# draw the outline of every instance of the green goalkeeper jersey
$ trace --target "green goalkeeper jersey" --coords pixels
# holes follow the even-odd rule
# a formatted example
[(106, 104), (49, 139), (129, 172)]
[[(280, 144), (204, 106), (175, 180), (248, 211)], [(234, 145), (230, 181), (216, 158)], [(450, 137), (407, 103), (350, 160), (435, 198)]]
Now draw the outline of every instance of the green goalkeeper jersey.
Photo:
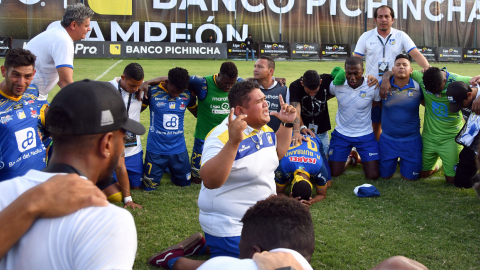
[(461, 112), (453, 113), (449, 112), (449, 102), (446, 94), (446, 90), (451, 82), (462, 81), (468, 84), (471, 77), (463, 76), (447, 72), (447, 81), (444, 88), (440, 94), (434, 94), (427, 90), (423, 82), (423, 73), (419, 71), (413, 71), (411, 78), (418, 82), (423, 92), (425, 103), (424, 125), (423, 134), (430, 134), (439, 140), (452, 138), (453, 139), (462, 127), (462, 116)]

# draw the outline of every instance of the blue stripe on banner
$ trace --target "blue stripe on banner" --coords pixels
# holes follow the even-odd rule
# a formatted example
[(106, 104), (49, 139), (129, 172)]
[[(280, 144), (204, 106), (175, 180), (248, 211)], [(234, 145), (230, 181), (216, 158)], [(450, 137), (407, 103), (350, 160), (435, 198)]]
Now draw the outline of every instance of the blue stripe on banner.
[(60, 65), (56, 66), (57, 69), (63, 67), (69, 67), (73, 69), (74, 69), (72, 65)]

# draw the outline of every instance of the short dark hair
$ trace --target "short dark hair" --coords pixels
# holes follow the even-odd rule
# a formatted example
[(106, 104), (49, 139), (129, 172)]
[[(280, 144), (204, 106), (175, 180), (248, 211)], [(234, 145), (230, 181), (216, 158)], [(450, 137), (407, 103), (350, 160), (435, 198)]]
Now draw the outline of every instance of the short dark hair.
[(275, 71), (275, 63), (274, 59), (268, 56), (261, 56), (257, 59), (262, 59), (267, 60), (268, 64), (268, 67), (274, 69)]
[(315, 237), (314, 228), (310, 213), (308, 209), (296, 200), (285, 196), (274, 196), (262, 201), (258, 201), (255, 205), (247, 210), (241, 221), (243, 225), (241, 236), (242, 245), (250, 248), (256, 245), (264, 251), (268, 251), (277, 248), (286, 248), (294, 250), (298, 252), (309, 261), (315, 249)]
[(376, 9), (375, 8), (374, 14), (374, 18), (376, 19), (378, 15), (378, 12), (377, 11), (382, 8), (388, 8), (390, 10), (390, 14), (393, 19), (395, 18), (395, 14), (393, 8), (390, 7), (386, 5), (383, 5), (381, 6)]
[(423, 82), (426, 90), (434, 94), (437, 94), (442, 92), (442, 86), (444, 78), (444, 77), (440, 69), (436, 67), (431, 67), (425, 71), (423, 75)]
[(127, 79), (133, 79), (137, 81), (143, 80), (144, 78), (144, 71), (141, 65), (137, 63), (131, 63), (127, 65), (124, 70), (123, 73)]
[(234, 108), (237, 106), (243, 106), (247, 104), (250, 100), (249, 95), (254, 89), (260, 88), (260, 86), (256, 83), (252, 81), (244, 81), (234, 84), (229, 92), (228, 97), (230, 108)]
[(312, 188), (310, 184), (305, 181), (300, 181), (293, 184), (291, 190), (293, 199), (294, 198), (301, 197), (302, 200), (309, 200), (311, 196), (312, 192)]
[(410, 62), (411, 62), (408, 56), (404, 54), (401, 54), (397, 55), (394, 62), (395, 62), (399, 59), (406, 59)]
[(222, 63), (220, 70), (221, 77), (222, 76), (226, 76), (231, 79), (239, 77), (238, 76), (238, 71), (236, 66), (233, 62), (229, 61)]
[(352, 57), (347, 58), (345, 62), (345, 68), (348, 65), (353, 65), (351, 66), (360, 65), (363, 69), (363, 59), (361, 58), (352, 56)]
[(183, 90), (187, 89), (189, 81), (190, 78), (187, 70), (183, 68), (179, 67), (175, 67), (175, 68), (170, 69), (168, 73), (168, 79), (169, 83), (173, 84), (178, 90)]
[(26, 50), (22, 48), (17, 48), (9, 50), (5, 57), (4, 65), (7, 70), (11, 67), (16, 68), (16, 67), (25, 66), (31, 66), (35, 67), (36, 56), (28, 50)]
[(65, 12), (61, 21), (61, 25), (64, 27), (68, 27), (73, 21), (78, 22), (76, 23), (80, 25), (84, 23), (85, 19), (90, 18), (94, 15), (94, 12), (88, 7), (80, 3), (73, 5), (69, 5), (65, 11)]
[(306, 87), (311, 90), (315, 90), (316, 88), (320, 86), (320, 77), (316, 70), (307, 70), (302, 77), (303, 86)]

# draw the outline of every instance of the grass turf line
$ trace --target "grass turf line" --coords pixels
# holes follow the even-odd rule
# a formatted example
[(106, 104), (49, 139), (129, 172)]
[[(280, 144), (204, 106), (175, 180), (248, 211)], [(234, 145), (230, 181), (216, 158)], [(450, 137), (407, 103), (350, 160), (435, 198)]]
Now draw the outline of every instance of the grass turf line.
[[(401, 180), (398, 171), (391, 180), (368, 181), (364, 177), (360, 166), (348, 170), (342, 177), (333, 179), (333, 187), (329, 189), (325, 200), (312, 206), (311, 212), (315, 227), (316, 248), (311, 263), (314, 269), (368, 269), (390, 256), (403, 255), (423, 263), (430, 269), (476, 269), (480, 263), (479, 250), (480, 237), (475, 230), (480, 223), (480, 202), (472, 190), (458, 189), (446, 184), (442, 170), (427, 179), (416, 182), (408, 182)], [(194, 232), (201, 230), (198, 220), (197, 198), (200, 188), (199, 184), (181, 188), (171, 184), (169, 175), (164, 175), (161, 186), (153, 192), (132, 191), (133, 200), (144, 206), (144, 210), (131, 211), (136, 223), (138, 238), (138, 247), (134, 269), (157, 269), (146, 265), (147, 258), (156, 252), (180, 241)], [(210, 75), (218, 72), (222, 61), (204, 60), (136, 60), (126, 59), (100, 79), (106, 82), (122, 74), (127, 63), (138, 62), (144, 67), (146, 79), (166, 75), (169, 69), (178, 66), (188, 69), (190, 75)], [(308, 69), (314, 69), (321, 73), (328, 73), (336, 66), (342, 66), (344, 62), (276, 62), (275, 77), (286, 77), (288, 84), (297, 79)], [(75, 59), (74, 81), (98, 77), (117, 60), (97, 59)], [(439, 67), (447, 66), (450, 72), (472, 76), (479, 73), (478, 65), (468, 64), (433, 63)], [(354, 187), (366, 183), (372, 183), (379, 189), (382, 197), (361, 199), (354, 196)], [(185, 130), (187, 149), (191, 153), (196, 119), (186, 111)], [(238, 68), (240, 76), (244, 78), (252, 76), (254, 62), (234, 61)], [(332, 99), (328, 103), (332, 127), (335, 127), (336, 100)], [(141, 122), (149, 129), (149, 114), (146, 110), (141, 116)], [(49, 96), (50, 102), (58, 90), (57, 86)], [(141, 138), (145, 150), (147, 135)], [(420, 110), (422, 119), (424, 110), (422, 106)], [(419, 69), (418, 65), (413, 64), (414, 69)]]

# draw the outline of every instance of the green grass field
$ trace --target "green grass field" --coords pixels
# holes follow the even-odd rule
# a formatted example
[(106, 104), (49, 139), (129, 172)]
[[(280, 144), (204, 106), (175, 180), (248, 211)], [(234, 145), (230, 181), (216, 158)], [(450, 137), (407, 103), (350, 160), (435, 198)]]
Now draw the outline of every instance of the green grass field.
[[(472, 190), (459, 189), (446, 184), (442, 170), (429, 178), (415, 182), (408, 182), (401, 180), (397, 172), (393, 179), (372, 181), (365, 179), (360, 165), (340, 177), (333, 179), (333, 186), (327, 192), (327, 199), (310, 207), (314, 222), (316, 248), (311, 262), (314, 269), (368, 269), (390, 256), (401, 255), (414, 259), (424, 264), (430, 269), (478, 269), (480, 265), (480, 237), (477, 230), (480, 224), (480, 201)], [(200, 189), (199, 185), (181, 188), (171, 184), (169, 175), (165, 175), (158, 190), (150, 192), (132, 191), (134, 201), (144, 206), (143, 210), (131, 211), (136, 223), (138, 238), (138, 247), (134, 269), (154, 269), (146, 264), (147, 258), (162, 249), (178, 242), (193, 233), (201, 230), (198, 219), (197, 197)], [(218, 72), (222, 61), (206, 60), (131, 60), (127, 59), (118, 64), (99, 80), (108, 81), (122, 74), (123, 69), (129, 62), (139, 62), (145, 70), (145, 79), (166, 75), (169, 69), (179, 66), (187, 69), (191, 75), (210, 75)], [(314, 69), (321, 73), (328, 73), (336, 66), (343, 66), (342, 62), (276, 62), (275, 77), (286, 77), (288, 84), (299, 77), (308, 69)], [(119, 60), (99, 60), (75, 59), (74, 80), (95, 79)], [(440, 67), (447, 66), (450, 72), (472, 76), (480, 73), (479, 65), (473, 64), (443, 64), (433, 64)], [(359, 199), (353, 193), (354, 187), (365, 183), (374, 184), (381, 193), (381, 197)], [(193, 145), (193, 136), (196, 119), (187, 111), (185, 130), (187, 147), (191, 153)], [(253, 62), (235, 61), (241, 77), (252, 77)], [(332, 99), (328, 102), (332, 127), (335, 127), (336, 100)], [(141, 117), (141, 122), (149, 129), (149, 112), (144, 112)], [(50, 101), (58, 91), (57, 87), (49, 96)], [(147, 135), (141, 137), (145, 150)], [(420, 110), (423, 118), (423, 106)]]

